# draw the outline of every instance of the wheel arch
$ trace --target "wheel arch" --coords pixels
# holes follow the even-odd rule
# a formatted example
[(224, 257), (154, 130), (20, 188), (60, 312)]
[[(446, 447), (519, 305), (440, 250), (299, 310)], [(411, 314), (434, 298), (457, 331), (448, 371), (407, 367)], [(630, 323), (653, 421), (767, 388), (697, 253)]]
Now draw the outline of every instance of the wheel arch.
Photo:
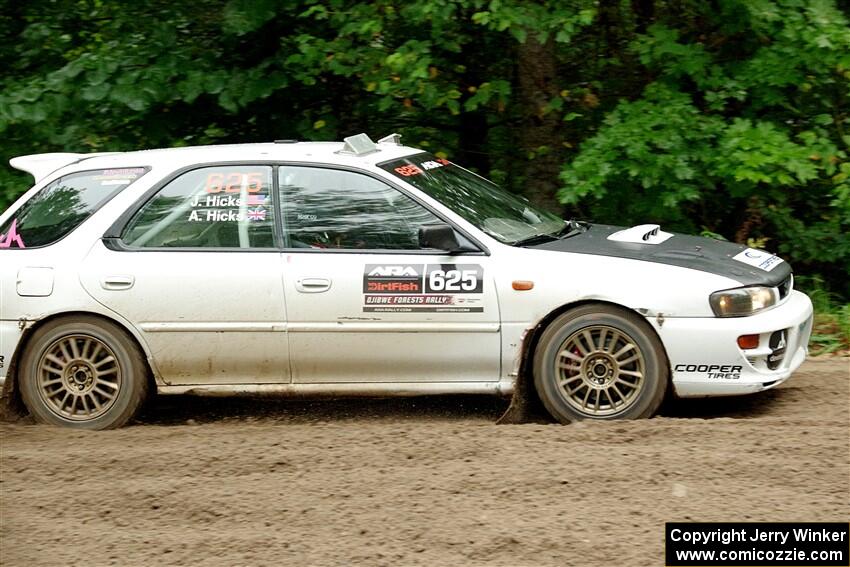
[[(516, 369), (517, 375), (515, 380), (513, 397), (510, 406), (499, 420), (499, 423), (519, 423), (534, 419), (534, 415), (548, 415), (538, 397), (534, 386), (533, 367), (534, 356), (542, 334), (553, 321), (570, 310), (589, 305), (598, 305), (611, 307), (630, 314), (636, 315), (642, 320), (646, 321), (646, 316), (638, 311), (618, 303), (601, 299), (584, 299), (559, 306), (545, 315), (533, 326), (528, 328), (524, 334), (519, 351), (519, 359)], [(647, 321), (647, 325), (660, 345), (668, 368), (666, 390), (666, 396), (671, 390), (671, 378), (669, 358), (666, 348), (660, 336), (654, 326)]]
[(0, 394), (0, 415), (9, 413), (9, 417), (28, 415), (21, 396), (19, 384), (19, 363), (23, 353), (34, 333), (45, 325), (59, 319), (83, 316), (96, 318), (115, 325), (125, 332), (141, 351), (144, 357), (147, 370), (147, 379), (149, 383), (150, 392), (155, 392), (157, 387), (154, 370), (148, 350), (145, 344), (134, 330), (129, 325), (122, 321), (99, 312), (80, 310), (60, 312), (51, 314), (34, 321), (32, 325), (25, 326), (9, 364), (5, 383)]

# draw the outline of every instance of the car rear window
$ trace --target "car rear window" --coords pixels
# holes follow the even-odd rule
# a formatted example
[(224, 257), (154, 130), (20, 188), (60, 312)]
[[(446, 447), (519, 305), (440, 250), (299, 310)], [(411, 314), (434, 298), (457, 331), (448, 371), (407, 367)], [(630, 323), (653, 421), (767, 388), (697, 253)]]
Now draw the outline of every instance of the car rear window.
[(19, 208), (0, 228), (0, 248), (29, 248), (47, 246), (59, 240), (71, 232), (114, 195), (128, 186), (147, 172), (146, 168), (122, 168), (116, 169), (97, 170), (75, 173), (60, 178), (44, 187)]

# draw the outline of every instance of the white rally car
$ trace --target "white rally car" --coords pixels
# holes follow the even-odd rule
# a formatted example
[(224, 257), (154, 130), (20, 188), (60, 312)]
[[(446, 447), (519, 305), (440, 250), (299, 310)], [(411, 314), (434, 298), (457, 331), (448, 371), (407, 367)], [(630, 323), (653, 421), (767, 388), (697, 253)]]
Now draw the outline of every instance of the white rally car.
[(38, 421), (94, 429), (120, 426), (133, 416), (148, 393), (275, 393), (295, 395), (398, 395), (535, 391), (552, 416), (560, 421), (649, 417), (656, 411), (669, 386), (681, 397), (741, 394), (762, 391), (783, 382), (805, 360), (813, 308), (806, 295), (793, 290), (791, 268), (777, 256), (728, 242), (664, 232), (655, 224), (624, 228), (561, 220), (449, 161), (400, 144), (396, 134), (375, 143), (360, 134), (340, 143), (281, 142), (98, 154), (43, 154), (13, 158), (11, 164), (34, 175), (37, 184), (0, 216), (0, 376), (7, 399), (19, 396)]

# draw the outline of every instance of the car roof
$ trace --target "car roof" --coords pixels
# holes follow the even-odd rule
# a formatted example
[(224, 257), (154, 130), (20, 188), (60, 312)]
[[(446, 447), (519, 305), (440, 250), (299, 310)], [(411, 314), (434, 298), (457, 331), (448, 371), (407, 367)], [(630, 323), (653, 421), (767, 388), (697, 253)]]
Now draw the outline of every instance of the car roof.
[[(173, 169), (204, 163), (249, 161), (281, 161), (345, 165), (353, 167), (362, 167), (422, 152), (422, 150), (388, 142), (377, 142), (374, 151), (358, 155), (347, 151), (343, 142), (317, 142), (280, 141), (276, 142), (198, 146), (142, 150), (125, 152), (82, 154), (37, 154), (10, 159), (13, 166), (32, 173), (37, 180), (61, 169), (66, 173), (91, 169), (148, 166), (165, 167)], [(55, 165), (48, 171), (44, 170), (47, 163)]]

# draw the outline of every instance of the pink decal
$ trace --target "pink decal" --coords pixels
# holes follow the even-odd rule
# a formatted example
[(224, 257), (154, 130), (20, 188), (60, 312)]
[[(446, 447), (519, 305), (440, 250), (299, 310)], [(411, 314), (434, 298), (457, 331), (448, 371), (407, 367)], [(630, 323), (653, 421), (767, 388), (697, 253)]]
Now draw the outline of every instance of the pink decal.
[(26, 248), (21, 237), (17, 231), (17, 219), (14, 219), (7, 234), (5, 236), (0, 233), (0, 248), (11, 248), (12, 243), (16, 241), (18, 248)]

